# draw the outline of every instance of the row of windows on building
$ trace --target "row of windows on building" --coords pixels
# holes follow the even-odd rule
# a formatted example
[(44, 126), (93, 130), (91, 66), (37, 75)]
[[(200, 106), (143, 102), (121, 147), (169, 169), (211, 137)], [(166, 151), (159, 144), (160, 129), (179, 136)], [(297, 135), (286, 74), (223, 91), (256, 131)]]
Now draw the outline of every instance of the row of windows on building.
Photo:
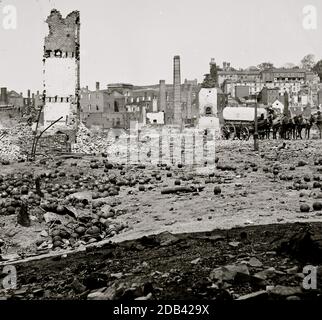
[(60, 58), (69, 58), (67, 57), (74, 58), (75, 56), (75, 52), (68, 52), (66, 51), (64, 52), (60, 50), (46, 50), (45, 53), (45, 58), (55, 57)]
[[(149, 96), (145, 95), (145, 96), (132, 97), (128, 97), (127, 100), (128, 103), (137, 103), (141, 102), (150, 101), (150, 102), (153, 100), (158, 99), (158, 97), (154, 95), (153, 96)], [(88, 100), (90, 100), (94, 98), (99, 99), (100, 97), (101, 96), (97, 93), (88, 93), (87, 95)], [(167, 92), (166, 95), (166, 101), (170, 101), (170, 96)], [(196, 96), (196, 92), (192, 92), (192, 98), (195, 98)], [(82, 94), (80, 96), (82, 100), (83, 99), (87, 96), (86, 95)]]
[(60, 97), (56, 96), (54, 97), (46, 97), (46, 102), (69, 102), (71, 101), (69, 97)]
[[(107, 120), (108, 122), (112, 121), (112, 126), (120, 126), (121, 122), (120, 118), (112, 119), (106, 118), (106, 122)], [(100, 123), (94, 121), (93, 124), (94, 125), (100, 125)], [(88, 116), (89, 118), (89, 115)]]
[[(95, 111), (93, 110), (100, 111), (100, 107), (97, 105), (96, 104), (92, 110), (92, 106), (90, 103), (88, 106), (88, 112)], [(114, 101), (114, 112), (120, 112), (119, 109), (119, 105), (118, 101)], [(108, 108), (112, 107), (111, 106), (110, 103), (107, 103), (106, 106)], [(83, 109), (82, 110), (83, 112)]]

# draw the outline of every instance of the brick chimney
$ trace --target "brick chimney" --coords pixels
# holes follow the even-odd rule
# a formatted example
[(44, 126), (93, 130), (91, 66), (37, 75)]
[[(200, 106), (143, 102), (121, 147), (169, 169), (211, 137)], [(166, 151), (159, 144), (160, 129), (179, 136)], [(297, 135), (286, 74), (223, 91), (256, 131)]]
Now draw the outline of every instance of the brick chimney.
[(174, 110), (174, 124), (179, 125), (181, 126), (182, 122), (181, 105), (181, 79), (180, 60), (180, 56), (176, 55), (178, 56), (174, 56), (173, 74), (173, 78), (174, 84), (173, 82), (174, 94), (174, 106), (173, 104)]
[(159, 85), (159, 100), (158, 111), (162, 111), (166, 112), (166, 89), (165, 80), (160, 80)]

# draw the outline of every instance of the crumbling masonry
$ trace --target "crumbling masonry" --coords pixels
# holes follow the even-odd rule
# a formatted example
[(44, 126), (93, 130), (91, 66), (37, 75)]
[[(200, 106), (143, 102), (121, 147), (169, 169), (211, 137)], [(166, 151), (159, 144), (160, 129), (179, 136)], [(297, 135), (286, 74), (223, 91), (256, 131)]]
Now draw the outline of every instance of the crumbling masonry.
[(67, 15), (64, 20), (60, 12), (54, 9), (46, 20), (49, 28), (49, 34), (45, 37), (44, 54), (44, 97), (45, 101), (44, 112), (44, 126), (45, 128), (57, 121), (53, 126), (50, 131), (77, 129), (76, 128), (79, 122), (80, 114), (79, 102), (80, 86), (80, 20), (78, 11), (74, 11)]

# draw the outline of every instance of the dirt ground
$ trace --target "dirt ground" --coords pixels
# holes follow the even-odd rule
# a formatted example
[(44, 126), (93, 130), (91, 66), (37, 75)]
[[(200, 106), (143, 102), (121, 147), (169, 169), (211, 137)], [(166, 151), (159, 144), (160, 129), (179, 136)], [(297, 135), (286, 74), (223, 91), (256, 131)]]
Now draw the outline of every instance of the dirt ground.
[[(274, 254), (270, 258), (271, 244), (276, 237), (283, 238), (287, 230), (296, 235), (304, 226), (290, 223), (301, 222), (305, 224), (322, 222), (322, 211), (313, 208), (313, 203), (322, 202), (322, 153), (320, 140), (300, 141), (286, 141), (286, 146), (282, 148), (281, 141), (260, 141), (260, 152), (253, 152), (253, 142), (221, 141), (216, 148), (217, 164), (204, 168), (204, 174), (188, 166), (139, 166), (132, 164), (104, 171), (104, 158), (100, 156), (83, 156), (76, 159), (55, 158), (43, 163), (17, 163), (1, 166), (1, 175), (23, 172), (31, 172), (35, 175), (53, 171), (66, 173), (63, 177), (58, 176), (54, 182), (60, 186), (71, 181), (81, 172), (95, 181), (113, 175), (118, 182), (123, 176), (136, 178), (137, 184), (120, 186), (118, 194), (102, 199), (111, 203), (117, 213), (112, 218), (113, 224), (122, 224), (125, 228), (94, 244), (103, 248), (78, 246), (64, 251), (55, 248), (55, 258), (50, 258), (52, 250), (38, 251), (39, 240), (44, 238), (43, 231), (50, 233), (49, 226), (40, 217), (43, 213), (35, 206), (31, 208), (31, 226), (27, 227), (18, 226), (16, 215), (0, 215), (0, 237), (4, 243), (1, 251), (8, 264), (26, 257), (47, 253), (50, 257), (39, 261), (22, 262), (19, 266), (19, 290), (12, 296), (27, 298), (86, 298), (94, 290), (105, 287), (120, 285), (120, 278), (123, 284), (149, 282), (158, 278), (155, 284), (160, 288), (153, 292), (154, 298), (223, 298), (234, 299), (261, 289), (262, 285), (253, 287), (243, 284), (228, 290), (232, 284), (221, 287), (211, 281), (197, 289), (192, 287), (201, 279), (206, 279), (213, 268), (238, 263), (253, 256), (259, 258), (262, 264), (258, 271), (273, 267), (277, 270), (274, 282), (265, 282), (266, 286), (281, 284), (298, 287), (303, 277), (300, 271), (303, 265), (291, 257)], [(159, 243), (143, 243), (136, 239), (161, 233), (169, 237), (164, 246)], [(178, 186), (180, 179), (180, 186), (194, 186), (194, 192), (164, 194), (160, 192), (166, 188)], [(290, 280), (280, 276), (286, 274), (279, 266), (284, 264), (284, 268), (297, 267), (299, 271), (291, 274)], [(252, 235), (251, 244), (244, 245), (240, 238), (243, 228)], [(102, 281), (95, 278), (93, 286), (87, 278), (95, 271), (104, 274)], [(167, 283), (179, 280), (185, 285), (175, 292), (176, 285)], [(224, 241), (208, 240), (219, 234), (224, 235)], [(302, 212), (299, 207), (305, 203), (309, 206), (309, 212)], [(147, 291), (141, 288), (135, 297), (146, 296)], [(215, 230), (200, 240), (202, 233)], [(173, 242), (174, 233), (182, 240)], [(208, 287), (213, 285), (216, 290), (209, 293)], [(92, 164), (96, 158), (98, 166), (93, 169)], [(123, 289), (121, 299), (124, 293), (133, 288)], [(46, 190), (46, 184), (42, 181), (42, 187)], [(214, 188), (221, 191), (215, 195)], [(80, 271), (81, 277), (74, 279)], [(140, 275), (136, 278), (137, 267)], [(114, 246), (111, 242), (121, 243)], [(315, 292), (314, 297), (320, 296)]]
[[(173, 166), (170, 171), (157, 167), (147, 167), (143, 169), (137, 169), (133, 166), (126, 170), (132, 169), (133, 174), (143, 174), (149, 176), (156, 171), (161, 177), (161, 181), (153, 181), (145, 185), (145, 191), (139, 191), (138, 186), (128, 187), (121, 187), (119, 195), (110, 197), (119, 202), (117, 209), (123, 213), (116, 217), (114, 221), (126, 224), (128, 227), (110, 239), (116, 241), (135, 239), (144, 235), (153, 234), (165, 231), (176, 233), (205, 231), (220, 228), (227, 229), (238, 226), (305, 221), (321, 221), (322, 212), (310, 210), (307, 214), (300, 212), (300, 205), (306, 203), (311, 206), (321, 195), (320, 188), (313, 188), (313, 178), (322, 177), (321, 165), (314, 165), (315, 160), (322, 159), (321, 140), (287, 142), (287, 149), (276, 151), (281, 142), (275, 141), (260, 141), (260, 152), (254, 153), (251, 142), (225, 141), (217, 147), (216, 154), (219, 158), (219, 165), (227, 165), (235, 167), (235, 171), (214, 169), (210, 167), (209, 172), (214, 172), (215, 177), (200, 176), (193, 170), (186, 167), (180, 168)], [(32, 221), (31, 227), (27, 228), (16, 225), (16, 216), (0, 216), (0, 224), (1, 238), (7, 242), (7, 253), (23, 252), (25, 248), (32, 251), (32, 245), (39, 237), (39, 233), (46, 228), (44, 222)], [(104, 175), (103, 168), (95, 169), (90, 169), (91, 155), (78, 159), (65, 159), (58, 170), (67, 172), (67, 180), (69, 175), (83, 170), (90, 175)], [(1, 166), (1, 174), (23, 172), (51, 172), (55, 167), (55, 161), (48, 161), (46, 165), (25, 163), (18, 163), (8, 166)], [(204, 190), (196, 193), (166, 194), (160, 194), (163, 188), (174, 186), (176, 179), (181, 179), (181, 186), (187, 185), (204, 186)], [(287, 188), (293, 185), (296, 179), (303, 180), (306, 175), (310, 179), (307, 190), (296, 190)], [(279, 166), (279, 172), (275, 179), (272, 170), (274, 165)], [(213, 191), (215, 186), (220, 186), (221, 194), (215, 195)], [(282, 175), (291, 176), (292, 180), (279, 180)], [(110, 170), (109, 174), (119, 175), (119, 170)], [(300, 160), (307, 162), (304, 166), (297, 166)], [(77, 161), (77, 167), (71, 167), (71, 163)], [(172, 172), (172, 177), (167, 177), (168, 172)], [(289, 170), (293, 165), (295, 170)]]

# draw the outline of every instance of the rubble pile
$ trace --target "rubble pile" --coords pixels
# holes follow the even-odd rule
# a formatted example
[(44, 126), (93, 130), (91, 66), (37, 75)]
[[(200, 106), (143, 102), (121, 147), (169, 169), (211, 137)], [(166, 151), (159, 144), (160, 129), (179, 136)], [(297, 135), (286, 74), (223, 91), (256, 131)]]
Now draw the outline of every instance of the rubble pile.
[(11, 128), (5, 129), (0, 130), (0, 160), (6, 160), (13, 161), (26, 159), (26, 154), (22, 151), (21, 146), (25, 143), (22, 141), (28, 141), (32, 140), (32, 132), (30, 126), (22, 123), (18, 124)]
[(106, 132), (96, 132), (87, 128), (82, 124), (80, 124), (78, 130), (77, 134), (76, 143), (72, 145), (72, 152), (78, 153), (91, 154), (99, 154), (107, 151), (108, 147), (115, 141), (115, 137), (110, 134), (110, 131)]
[[(111, 244), (107, 243), (102, 247), (91, 247), (84, 251), (75, 253), (62, 253), (61, 255), (40, 260), (18, 263), (19, 273), (18, 287), (14, 290), (0, 290), (0, 297), (7, 299), (62, 299), (66, 298), (84, 300), (120, 300), (125, 301), (142, 300), (193, 299), (223, 301), (266, 301), (271, 300), (288, 301), (321, 299), (321, 266), (317, 264), (317, 288), (313, 290), (309, 287), (304, 286), (304, 279), (307, 274), (305, 266), (312, 265), (310, 258), (299, 260), (290, 252), (280, 250), (282, 242), (277, 239), (285, 239), (286, 244), (282, 248), (300, 247), (303, 252), (312, 249), (317, 240), (320, 244), (321, 223), (311, 224), (298, 224), (255, 226), (244, 228), (237, 228), (225, 231), (217, 229), (206, 233), (173, 234), (168, 232), (147, 236), (135, 240)], [(307, 232), (312, 234), (310, 243), (305, 240)], [(54, 263), (53, 269), (48, 267)], [(317, 263), (321, 263), (321, 257)]]

